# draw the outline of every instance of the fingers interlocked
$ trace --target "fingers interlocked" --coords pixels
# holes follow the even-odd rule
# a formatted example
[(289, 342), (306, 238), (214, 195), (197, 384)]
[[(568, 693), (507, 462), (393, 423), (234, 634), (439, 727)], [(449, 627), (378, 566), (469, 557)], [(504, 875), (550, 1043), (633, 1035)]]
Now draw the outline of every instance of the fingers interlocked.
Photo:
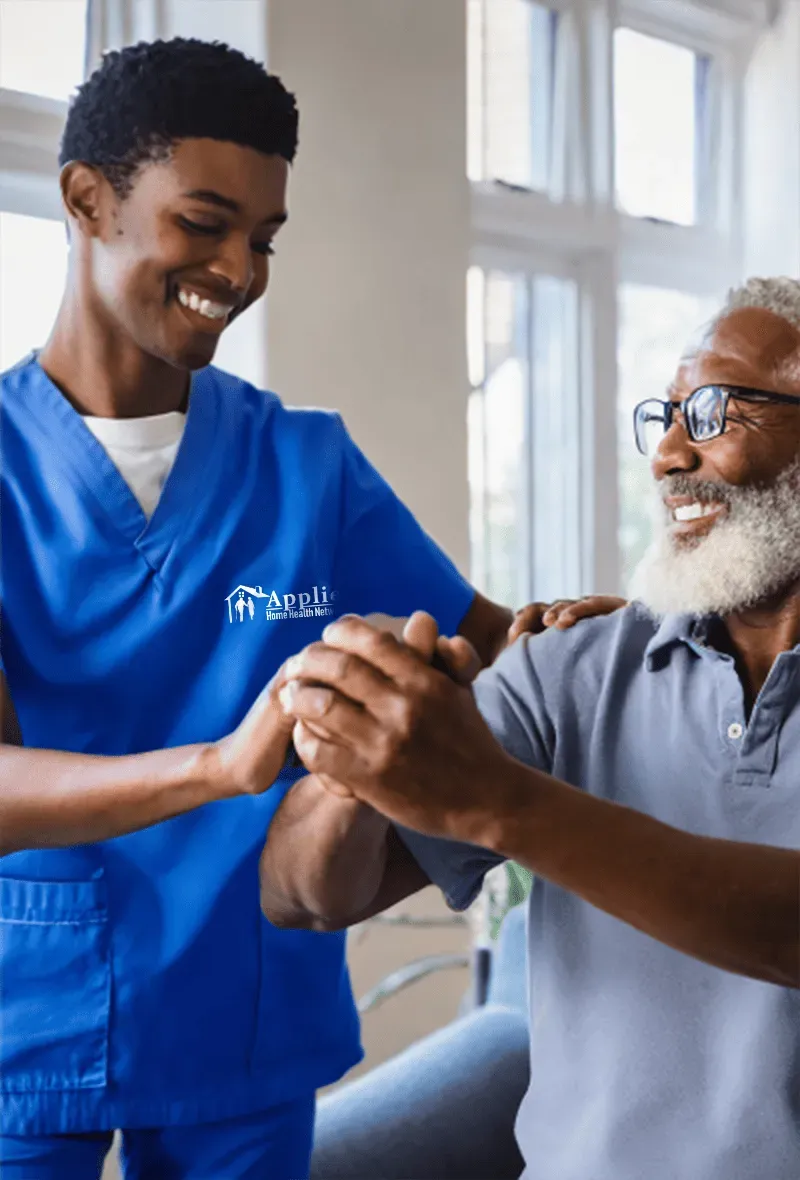
[(345, 780), (389, 765), (413, 729), (422, 701), (429, 693), (437, 674), (428, 668), (421, 657), (404, 646), (390, 633), (376, 631), (361, 619), (345, 617), (325, 630), (323, 642), (313, 644), (285, 664), (279, 696), (283, 709), (296, 719), (294, 741), (299, 755), (309, 770)]

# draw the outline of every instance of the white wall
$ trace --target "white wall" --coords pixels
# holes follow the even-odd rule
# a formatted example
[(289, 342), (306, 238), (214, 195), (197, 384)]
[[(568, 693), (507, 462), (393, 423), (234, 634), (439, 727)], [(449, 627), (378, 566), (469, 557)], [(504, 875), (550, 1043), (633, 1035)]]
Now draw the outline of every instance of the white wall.
[(465, 172), (465, 6), (462, 0), (269, 0), (268, 64), (298, 96), (301, 115), (299, 153), (290, 188), (290, 223), (279, 237), (268, 310), (269, 385), (289, 402), (339, 408), (359, 444), (436, 538), (465, 570), (468, 565), (466, 435), (465, 279), (469, 244), (469, 195)]
[(750, 66), (747, 81), (745, 116), (745, 269), (748, 274), (800, 276), (800, 0), (786, 0), (780, 18), (763, 40)]

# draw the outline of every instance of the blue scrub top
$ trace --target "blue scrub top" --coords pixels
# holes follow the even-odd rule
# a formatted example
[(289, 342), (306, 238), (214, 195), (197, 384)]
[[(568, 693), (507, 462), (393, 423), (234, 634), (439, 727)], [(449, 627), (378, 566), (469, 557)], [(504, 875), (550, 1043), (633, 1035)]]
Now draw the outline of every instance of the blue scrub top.
[[(446, 633), (455, 632), (474, 593), (367, 461), (335, 413), (285, 408), (278, 399), (212, 367), (194, 375), (184, 436), (157, 508), (149, 523), (120, 473), (82, 420), (32, 357), (0, 378), (2, 466), (2, 661), (26, 746), (116, 756), (218, 739), (233, 729), (282, 662), (310, 642), (338, 614), (428, 610)], [(262, 1109), (332, 1082), (360, 1059), (359, 1029), (344, 957), (344, 935), (274, 929), (259, 913), (258, 860), (269, 822), (297, 773), (286, 773), (261, 797), (215, 803), (133, 835), (71, 849), (19, 852), (0, 859), (0, 1132), (26, 1134), (211, 1121)]]

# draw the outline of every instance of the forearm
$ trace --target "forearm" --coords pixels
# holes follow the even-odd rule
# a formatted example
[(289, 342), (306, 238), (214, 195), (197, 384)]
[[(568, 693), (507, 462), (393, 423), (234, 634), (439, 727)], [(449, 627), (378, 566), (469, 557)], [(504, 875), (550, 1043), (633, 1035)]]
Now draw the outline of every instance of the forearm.
[(473, 601), (458, 629), (458, 633), (469, 641), (477, 653), (483, 668), (491, 665), (506, 645), (509, 629), (514, 619), (513, 612), (507, 608), (489, 601), (477, 592)]
[(271, 824), (260, 865), (261, 905), (265, 915), (275, 926), (314, 929), (322, 932), (346, 927), (368, 913), (381, 888), (387, 865), (391, 827), (388, 821), (370, 808), (354, 800), (330, 795), (314, 777), (301, 779), (286, 795)]
[(23, 849), (61, 847), (104, 840), (142, 829), (233, 793), (213, 748), (199, 745), (121, 757), (103, 757), (2, 745), (0, 749), (0, 856)]
[(800, 854), (792, 850), (695, 836), (666, 825), (646, 815), (577, 790), (516, 763), (511, 793), (517, 805), (504, 809), (508, 819), (488, 820), (479, 841), (616, 917), (676, 949), (721, 968), (786, 986), (800, 987)]

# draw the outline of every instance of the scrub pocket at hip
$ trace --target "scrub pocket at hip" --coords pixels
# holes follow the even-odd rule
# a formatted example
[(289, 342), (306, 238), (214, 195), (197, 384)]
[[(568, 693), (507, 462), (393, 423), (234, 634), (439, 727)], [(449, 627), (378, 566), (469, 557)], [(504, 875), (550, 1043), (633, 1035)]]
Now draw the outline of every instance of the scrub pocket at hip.
[(110, 1005), (110, 953), (105, 881), (101, 875), (87, 881), (36, 881), (0, 877), (0, 1093), (99, 1088), (106, 1085)]

